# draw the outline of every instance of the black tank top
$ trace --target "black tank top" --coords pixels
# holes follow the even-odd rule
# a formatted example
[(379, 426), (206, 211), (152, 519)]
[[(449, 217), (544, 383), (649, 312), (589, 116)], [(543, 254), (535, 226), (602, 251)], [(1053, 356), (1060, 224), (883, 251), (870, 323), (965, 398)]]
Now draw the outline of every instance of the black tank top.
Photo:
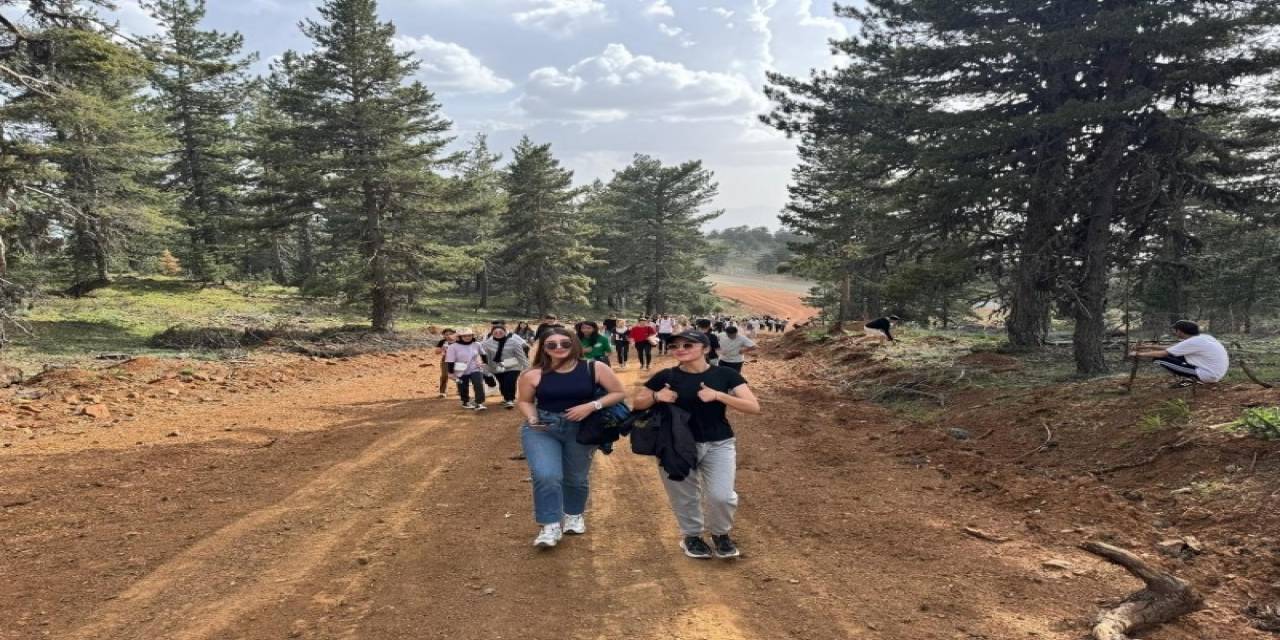
[(591, 402), (594, 398), (595, 391), (591, 383), (589, 365), (587, 361), (580, 361), (572, 371), (565, 373), (551, 371), (543, 373), (535, 393), (536, 405), (539, 410), (555, 413), (562, 413), (575, 406)]

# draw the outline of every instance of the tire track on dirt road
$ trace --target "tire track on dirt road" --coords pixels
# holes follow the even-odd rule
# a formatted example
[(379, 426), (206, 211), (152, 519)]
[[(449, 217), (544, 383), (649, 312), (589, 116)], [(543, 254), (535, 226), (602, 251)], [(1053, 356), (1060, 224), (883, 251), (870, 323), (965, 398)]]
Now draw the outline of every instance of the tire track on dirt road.
[[(325, 566), (358, 564), (357, 554), (349, 551), (353, 539), (368, 538), (370, 533), (383, 528), (401, 526), (411, 513), (410, 506), (439, 475), (452, 456), (438, 443), (446, 428), (442, 420), (424, 421), (415, 419), (422, 403), (409, 401), (365, 428), (393, 428), (390, 432), (352, 458), (339, 462), (280, 502), (250, 514), (210, 534), (119, 594), (112, 602), (86, 615), (86, 621), (63, 636), (79, 640), (140, 637), (184, 639), (208, 638), (285, 596)], [(415, 476), (408, 491), (400, 491), (409, 475)]]

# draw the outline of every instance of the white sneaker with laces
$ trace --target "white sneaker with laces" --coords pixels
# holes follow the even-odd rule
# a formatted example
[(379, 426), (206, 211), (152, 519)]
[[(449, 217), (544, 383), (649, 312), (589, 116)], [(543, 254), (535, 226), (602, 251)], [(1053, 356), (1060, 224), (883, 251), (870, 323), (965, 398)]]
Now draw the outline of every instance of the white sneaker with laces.
[(584, 534), (586, 531), (585, 522), (585, 518), (583, 514), (572, 515), (566, 513), (563, 523), (563, 532), (566, 534)]
[(445, 393), (439, 393), (438, 396), (441, 399), (447, 398), (447, 394)]
[(562, 537), (563, 533), (561, 525), (557, 523), (551, 524), (543, 525), (538, 535), (535, 539), (533, 545), (537, 547), (551, 548), (556, 546)]
[(504, 401), (503, 405), (506, 409), (510, 409), (514, 408), (515, 404), (513, 401)]
[(462, 404), (462, 408), (469, 410), (474, 410), (476, 409), (476, 405), (472, 402), (466, 402)]
[(483, 411), (487, 410), (487, 407), (483, 404), (476, 404), (474, 408), (477, 411)]

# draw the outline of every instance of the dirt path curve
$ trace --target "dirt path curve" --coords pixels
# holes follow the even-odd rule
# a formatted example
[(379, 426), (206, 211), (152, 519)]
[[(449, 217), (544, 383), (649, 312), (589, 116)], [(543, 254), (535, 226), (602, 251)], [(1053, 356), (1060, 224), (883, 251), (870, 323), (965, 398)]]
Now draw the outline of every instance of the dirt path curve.
[(779, 318), (791, 318), (794, 323), (803, 322), (816, 315), (819, 311), (804, 303), (802, 294), (790, 291), (771, 289), (763, 289), (756, 287), (722, 283), (716, 283), (713, 287), (715, 292), (719, 295), (737, 302), (744, 307), (760, 313), (772, 315)]
[[(247, 399), (233, 409), (204, 409), (169, 418), (189, 431), (213, 433), (205, 442), (8, 457), (0, 471), (3, 486), (26, 486), (34, 501), (1, 509), (0, 638), (147, 639), (166, 640), (290, 638), (357, 639), (779, 639), (1078, 638), (1096, 599), (1124, 595), (1133, 585), (1064, 544), (1047, 548), (1019, 535), (1025, 513), (1004, 512), (970, 497), (967, 487), (923, 459), (897, 459), (878, 449), (897, 427), (876, 409), (790, 384), (789, 362), (767, 355), (747, 369), (767, 408), (763, 417), (739, 419), (741, 508), (738, 536), (747, 556), (736, 562), (698, 562), (683, 557), (654, 463), (625, 451), (596, 458), (587, 535), (568, 539), (551, 552), (532, 549), (531, 499), (525, 462), (508, 459), (518, 448), (515, 414), (497, 408), (480, 415), (461, 411), (455, 401), (422, 397), (425, 376), (414, 362), (395, 358), (362, 379)], [(278, 431), (272, 447), (214, 437), (232, 415), (278, 425), (297, 415), (310, 416), (306, 431)], [(999, 546), (963, 535), (966, 524), (1012, 535), (1016, 540)], [(1047, 570), (1040, 565), (1051, 557), (1069, 560), (1070, 570)], [(633, 369), (623, 377), (633, 387), (641, 380)]]

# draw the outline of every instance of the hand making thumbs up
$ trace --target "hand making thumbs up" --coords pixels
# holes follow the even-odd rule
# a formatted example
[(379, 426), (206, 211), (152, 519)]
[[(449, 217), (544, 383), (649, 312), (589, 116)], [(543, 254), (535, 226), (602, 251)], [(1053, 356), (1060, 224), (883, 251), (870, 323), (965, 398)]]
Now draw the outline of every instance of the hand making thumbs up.
[(715, 402), (719, 400), (719, 391), (709, 388), (705, 383), (701, 383), (701, 387), (698, 393), (699, 398), (705, 403)]
[(676, 402), (678, 398), (678, 394), (671, 388), (669, 384), (665, 384), (662, 390), (655, 392), (654, 397), (658, 402), (668, 403), (672, 403)]

